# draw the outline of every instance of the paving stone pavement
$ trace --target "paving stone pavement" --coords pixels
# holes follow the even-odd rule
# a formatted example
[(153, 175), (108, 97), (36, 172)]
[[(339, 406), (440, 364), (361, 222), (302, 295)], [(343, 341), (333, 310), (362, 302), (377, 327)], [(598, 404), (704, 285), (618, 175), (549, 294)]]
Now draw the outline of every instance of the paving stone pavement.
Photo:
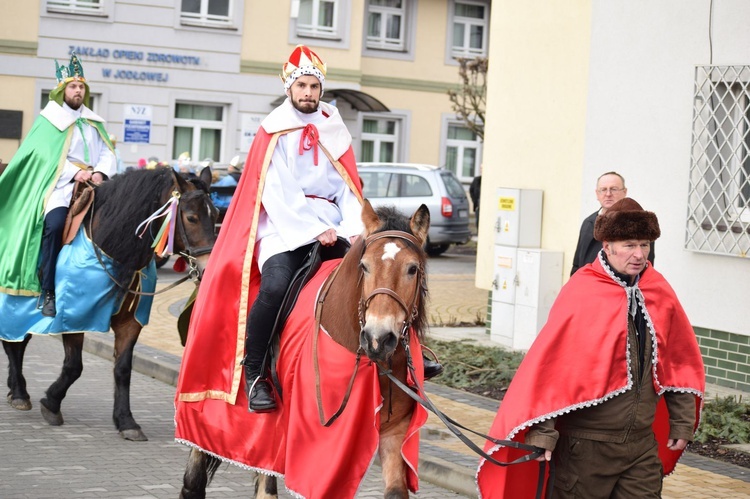
[[(174, 498), (178, 497), (189, 448), (174, 442), (173, 401), (175, 387), (137, 372), (133, 373), (131, 391), (133, 414), (150, 439), (146, 442), (131, 442), (121, 439), (114, 427), (111, 418), (113, 398), (112, 363), (96, 355), (84, 353), (84, 374), (70, 389), (62, 407), (65, 423), (58, 427), (49, 426), (41, 417), (38, 401), (59, 373), (64, 354), (61, 341), (53, 337), (34, 337), (28, 346), (24, 366), (33, 406), (32, 411), (16, 411), (7, 404), (0, 404), (0, 495), (2, 499), (48, 498), (72, 499), (85, 498)], [(253, 473), (229, 465), (221, 465), (208, 491), (208, 498), (253, 497)], [(382, 497), (383, 489), (379, 468), (373, 466), (357, 497)], [(458, 494), (423, 481), (419, 497), (456, 498)], [(7, 359), (3, 354), (0, 358), (0, 371), (7, 372)], [(281, 491), (279, 498), (292, 498), (290, 494)], [(108, 335), (96, 335), (105, 340)]]
[[(177, 497), (188, 450), (173, 442), (172, 399), (182, 350), (176, 330), (176, 316), (191, 290), (189, 285), (184, 285), (157, 296), (149, 325), (144, 329), (136, 349), (134, 369), (149, 375), (133, 374), (132, 405), (135, 416), (151, 440), (147, 443), (122, 442), (111, 423), (112, 393), (111, 362), (86, 355), (83, 376), (71, 389), (63, 406), (67, 424), (59, 428), (48, 427), (38, 412), (38, 400), (59, 371), (62, 360), (62, 347), (57, 339), (35, 338), (27, 352), (25, 367), (35, 408), (29, 413), (19, 413), (4, 405), (0, 408), (0, 452), (14, 459), (0, 461), (0, 497), (125, 497), (130, 498)], [(443, 427), (435, 416), (431, 416), (422, 433), (420, 466), (421, 490), (418, 497), (438, 498), (463, 496), (476, 497), (474, 477), (478, 458)], [(750, 470), (687, 453), (674, 473), (665, 480), (663, 498), (750, 498)], [(479, 313), (486, 315), (487, 293), (474, 287), (473, 276), (463, 275), (430, 277), (430, 318), (434, 325), (452, 322), (473, 323)], [(446, 414), (479, 431), (487, 431), (497, 409), (497, 401), (428, 383), (426, 388), (431, 398)], [(231, 466), (222, 466), (209, 492), (209, 497), (249, 497), (252, 485), (251, 474)], [(432, 326), (429, 334), (440, 339), (470, 341), (491, 344), (483, 327), (446, 328)], [(86, 341), (86, 349), (108, 359), (112, 356), (112, 336), (89, 334)], [(382, 497), (382, 486), (376, 470), (369, 475), (358, 497)], [(7, 369), (4, 356), (0, 356), (0, 370)], [(711, 393), (728, 394), (716, 386)], [(480, 438), (474, 437), (479, 446), (484, 445)]]

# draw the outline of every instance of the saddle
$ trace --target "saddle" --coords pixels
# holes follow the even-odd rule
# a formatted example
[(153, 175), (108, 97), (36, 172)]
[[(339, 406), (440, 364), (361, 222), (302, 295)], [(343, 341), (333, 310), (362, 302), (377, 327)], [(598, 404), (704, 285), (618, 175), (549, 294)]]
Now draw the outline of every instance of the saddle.
[(84, 186), (77, 182), (74, 191), (70, 206), (66, 218), (63, 234), (63, 244), (69, 244), (75, 237), (86, 214), (91, 207), (94, 199), (94, 189), (88, 186)]
[(268, 368), (279, 398), (283, 398), (281, 384), (278, 378), (276, 364), (279, 355), (280, 335), (288, 318), (296, 303), (301, 290), (304, 286), (316, 273), (324, 261), (341, 258), (349, 251), (350, 243), (344, 239), (338, 237), (336, 243), (332, 246), (324, 246), (319, 242), (313, 243), (301, 266), (294, 275), (290, 285), (282, 301), (281, 307), (276, 319), (261, 370), (261, 374)]

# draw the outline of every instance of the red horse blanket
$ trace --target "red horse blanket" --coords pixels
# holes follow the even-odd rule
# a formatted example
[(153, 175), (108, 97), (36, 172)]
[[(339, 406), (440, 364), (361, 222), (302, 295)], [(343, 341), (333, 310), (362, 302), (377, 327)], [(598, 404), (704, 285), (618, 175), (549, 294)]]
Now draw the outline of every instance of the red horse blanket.
[[(345, 498), (354, 497), (373, 459), (378, 446), (382, 400), (376, 366), (363, 357), (357, 366), (358, 371), (346, 410), (330, 427), (321, 426), (318, 414), (312, 348), (316, 297), (324, 281), (339, 261), (323, 262), (321, 269), (303, 290), (281, 336), (280, 356), (277, 366), (284, 397), (276, 412), (263, 414), (248, 413), (244, 387), (240, 386), (235, 403), (218, 399), (207, 398), (193, 402), (176, 399), (176, 439), (240, 466), (276, 476), (284, 476), (287, 489), (301, 497), (316, 498)], [(318, 339), (322, 400), (325, 417), (329, 418), (335, 413), (344, 397), (357, 358), (321, 330)], [(402, 447), (402, 454), (409, 468), (408, 484), (411, 491), (418, 490), (417, 472), (420, 429), (428, 417), (422, 406), (417, 406), (412, 416), (407, 436)], [(411, 347), (417, 373), (422, 373), (421, 348), (417, 339), (412, 336)], [(202, 370), (223, 369), (221, 365), (204, 365)], [(183, 377), (201, 374), (182, 373)]]

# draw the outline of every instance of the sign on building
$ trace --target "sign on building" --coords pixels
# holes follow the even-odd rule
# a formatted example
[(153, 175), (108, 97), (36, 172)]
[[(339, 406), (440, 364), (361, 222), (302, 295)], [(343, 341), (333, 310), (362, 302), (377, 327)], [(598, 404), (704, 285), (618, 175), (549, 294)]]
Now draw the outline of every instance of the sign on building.
[(152, 119), (152, 106), (148, 105), (132, 105), (124, 104), (123, 138), (123, 142), (128, 143), (149, 143)]

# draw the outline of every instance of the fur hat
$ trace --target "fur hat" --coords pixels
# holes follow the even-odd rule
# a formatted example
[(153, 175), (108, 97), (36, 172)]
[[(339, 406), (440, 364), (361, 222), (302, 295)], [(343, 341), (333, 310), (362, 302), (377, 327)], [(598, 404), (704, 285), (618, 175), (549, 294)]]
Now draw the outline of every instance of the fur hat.
[(616, 202), (603, 214), (597, 217), (594, 226), (594, 238), (599, 241), (606, 241), (610, 242), (628, 240), (642, 240), (655, 241), (660, 235), (660, 230), (658, 220), (655, 214), (644, 210), (641, 205), (631, 198), (626, 197)]

